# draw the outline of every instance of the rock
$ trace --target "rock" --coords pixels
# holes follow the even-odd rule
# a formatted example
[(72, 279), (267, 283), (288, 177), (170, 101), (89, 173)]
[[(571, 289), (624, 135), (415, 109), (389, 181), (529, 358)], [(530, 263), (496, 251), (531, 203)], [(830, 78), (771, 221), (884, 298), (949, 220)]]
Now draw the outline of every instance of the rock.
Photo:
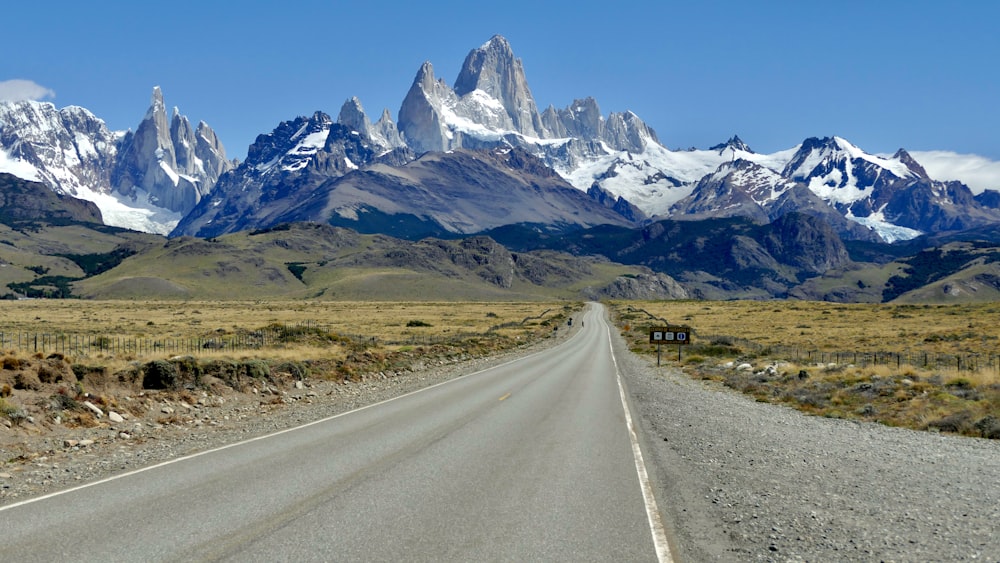
[(86, 407), (98, 418), (102, 418), (104, 416), (104, 412), (98, 407), (89, 401), (84, 401), (83, 404)]
[(160, 409), (160, 413), (167, 414), (172, 414), (174, 413), (174, 409), (169, 406), (165, 406)]
[(79, 441), (78, 440), (70, 439), (66, 439), (63, 443), (64, 447), (68, 448), (72, 448), (77, 446), (79, 445)]
[(737, 372), (738, 371), (751, 371), (753, 370), (753, 366), (751, 364), (747, 363), (742, 363), (736, 367)]
[(300, 381), (295, 381), (294, 386), (295, 389), (300, 390), (305, 388), (304, 382)]
[(116, 423), (120, 423), (124, 422), (124, 417), (118, 413), (113, 411), (108, 412), (108, 417), (110, 421)]
[(96, 442), (95, 441), (91, 439), (85, 439), (79, 441), (78, 444), (80, 448), (87, 447), (92, 445)]

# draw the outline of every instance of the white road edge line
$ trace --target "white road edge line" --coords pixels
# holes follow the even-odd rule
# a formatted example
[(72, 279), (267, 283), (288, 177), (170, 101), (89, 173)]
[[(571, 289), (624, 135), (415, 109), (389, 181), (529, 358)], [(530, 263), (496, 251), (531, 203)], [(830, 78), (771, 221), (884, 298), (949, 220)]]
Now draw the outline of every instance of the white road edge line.
[(488, 371), (533, 357), (550, 349), (546, 349), (499, 364), (457, 377), (398, 396), (335, 415), (290, 428), (188, 455), (172, 459), (149, 466), (104, 478), (99, 480), (6, 505), (0, 507), (1, 512), (22, 506), (127, 477), (176, 463), (273, 437), (326, 422), (403, 398)]
[(639, 443), (638, 438), (627, 401), (620, 370), (613, 348), (610, 329), (610, 325), (605, 324), (607, 333), (611, 358), (614, 365), (620, 397), (622, 404), (629, 434), (636, 468), (644, 500), (648, 520), (657, 557), (660, 563), (672, 563), (673, 561), (670, 548), (650, 482)]

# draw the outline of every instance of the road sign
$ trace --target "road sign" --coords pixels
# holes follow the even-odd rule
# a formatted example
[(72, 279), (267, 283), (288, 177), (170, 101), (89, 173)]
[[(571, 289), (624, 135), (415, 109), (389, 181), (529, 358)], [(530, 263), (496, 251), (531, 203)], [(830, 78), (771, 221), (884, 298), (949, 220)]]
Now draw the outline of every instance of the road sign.
[(669, 326), (665, 327), (650, 328), (650, 343), (655, 344), (676, 344), (681, 345), (690, 343), (690, 327), (684, 326)]

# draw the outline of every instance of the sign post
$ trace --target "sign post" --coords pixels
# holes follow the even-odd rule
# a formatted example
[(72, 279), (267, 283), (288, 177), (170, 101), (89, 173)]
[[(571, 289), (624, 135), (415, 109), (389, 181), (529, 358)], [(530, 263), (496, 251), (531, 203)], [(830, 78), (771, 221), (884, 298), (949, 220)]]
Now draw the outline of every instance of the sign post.
[(650, 343), (657, 344), (657, 366), (660, 366), (661, 344), (678, 344), (678, 361), (681, 361), (681, 354), (682, 346), (690, 343), (690, 336), (691, 328), (687, 326), (677, 326), (669, 325), (665, 327), (655, 327), (650, 329)]

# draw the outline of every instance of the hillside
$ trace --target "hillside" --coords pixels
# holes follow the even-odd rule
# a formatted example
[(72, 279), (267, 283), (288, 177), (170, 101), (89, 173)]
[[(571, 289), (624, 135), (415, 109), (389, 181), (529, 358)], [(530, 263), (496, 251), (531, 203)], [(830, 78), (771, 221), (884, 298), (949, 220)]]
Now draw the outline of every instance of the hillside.
[[(647, 294), (660, 298), (687, 297), (683, 289), (669, 278), (642, 268), (554, 252), (512, 253), (489, 237), (472, 237), (456, 240), (425, 239), (414, 243), (382, 235), (363, 235), (351, 230), (314, 223), (292, 223), (257, 231), (245, 231), (210, 239), (179, 237), (130, 257), (111, 270), (73, 284), (73, 294), (84, 298), (175, 298), (210, 299), (239, 297), (243, 299), (270, 298), (360, 300), (492, 300), (596, 297), (602, 295), (626, 298)], [(632, 283), (618, 281), (625, 275)]]

